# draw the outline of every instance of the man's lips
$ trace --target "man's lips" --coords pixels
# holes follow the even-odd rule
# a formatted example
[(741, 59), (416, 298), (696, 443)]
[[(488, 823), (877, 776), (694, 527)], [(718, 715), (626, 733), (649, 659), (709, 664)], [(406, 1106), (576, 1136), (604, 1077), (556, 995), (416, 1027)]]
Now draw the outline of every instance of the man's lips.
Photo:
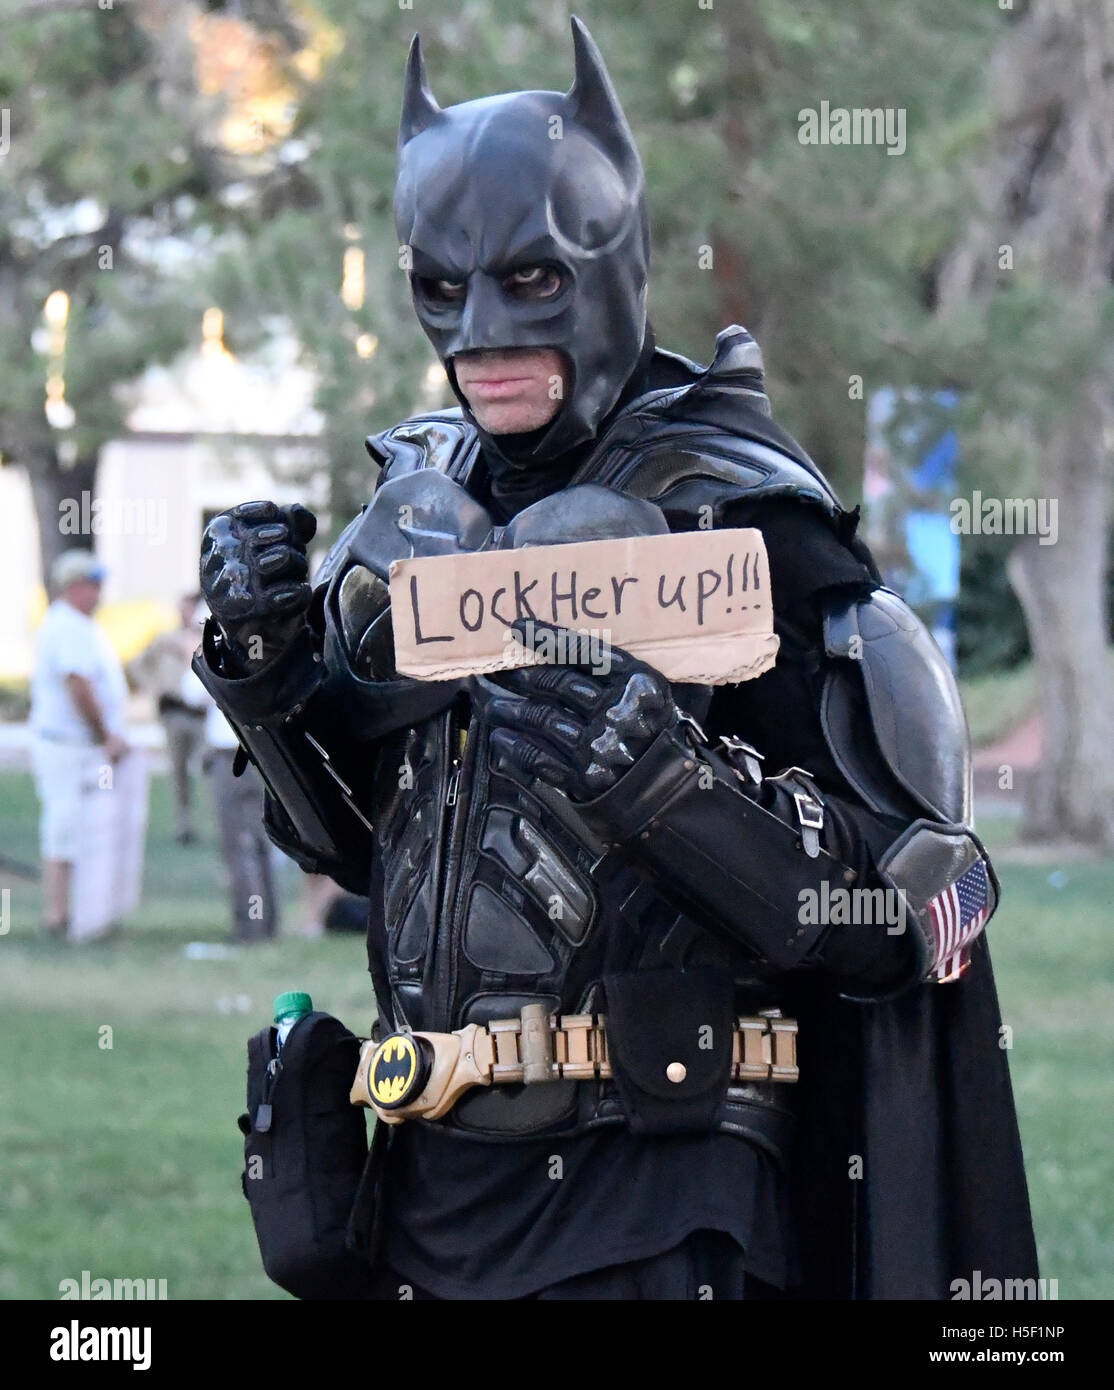
[(534, 378), (527, 376), (507, 376), (475, 378), (466, 377), (458, 378), (461, 389), (469, 393), (474, 393), (484, 399), (498, 399), (517, 394), (523, 385), (531, 383)]

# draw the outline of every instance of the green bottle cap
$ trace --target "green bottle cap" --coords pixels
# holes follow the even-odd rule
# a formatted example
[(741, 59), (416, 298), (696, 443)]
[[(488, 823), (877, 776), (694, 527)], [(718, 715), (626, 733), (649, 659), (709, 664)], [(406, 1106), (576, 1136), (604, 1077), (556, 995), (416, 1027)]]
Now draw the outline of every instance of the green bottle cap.
[(285, 1019), (298, 1019), (307, 1015), (314, 1011), (311, 996), (307, 993), (299, 991), (287, 991), (276, 996), (274, 1002), (274, 1021), (276, 1025), (280, 1023)]

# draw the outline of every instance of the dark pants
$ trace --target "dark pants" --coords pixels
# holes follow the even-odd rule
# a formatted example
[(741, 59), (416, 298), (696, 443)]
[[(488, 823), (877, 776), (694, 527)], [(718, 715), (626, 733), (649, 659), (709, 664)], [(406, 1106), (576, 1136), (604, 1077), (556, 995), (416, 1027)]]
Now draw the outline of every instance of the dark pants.
[(235, 750), (210, 749), (206, 758), (218, 815), (222, 854), (228, 872), (233, 911), (233, 936), (240, 941), (259, 940), (274, 937), (277, 931), (278, 911), (271, 867), (271, 846), (262, 823), (264, 787), (258, 771), (250, 763), (239, 778), (232, 775)]
[[(696, 1230), (675, 1248), (643, 1260), (584, 1273), (523, 1297), (530, 1300), (632, 1301), (735, 1301), (779, 1298), (779, 1291), (747, 1274), (742, 1249), (730, 1236), (718, 1231)], [(385, 1301), (415, 1300), (436, 1301), (436, 1297), (385, 1264), (376, 1273), (372, 1298)]]

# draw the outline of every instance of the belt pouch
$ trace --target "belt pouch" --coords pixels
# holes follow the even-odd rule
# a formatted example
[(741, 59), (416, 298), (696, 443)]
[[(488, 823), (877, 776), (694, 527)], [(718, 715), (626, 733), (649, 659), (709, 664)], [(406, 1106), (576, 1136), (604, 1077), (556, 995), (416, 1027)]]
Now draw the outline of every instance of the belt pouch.
[(728, 974), (702, 967), (685, 970), (644, 970), (606, 975), (603, 980), (607, 1004), (608, 1052), (614, 1079), (633, 1133), (651, 1135), (711, 1131), (729, 1081), (734, 1033), (733, 983)]
[(349, 1103), (349, 1093), (358, 1062), (359, 1040), (336, 1019), (318, 1011), (300, 1021), (290, 1034), (275, 1067), (275, 1029), (266, 1028), (248, 1042), (247, 1111), (238, 1121), (245, 1138), (242, 1188), (248, 1200), (265, 1271), (275, 1283), (300, 1299), (351, 1299), (370, 1295), (370, 1273), (360, 1259), (346, 1248), (346, 1229), (368, 1153), (364, 1110)]

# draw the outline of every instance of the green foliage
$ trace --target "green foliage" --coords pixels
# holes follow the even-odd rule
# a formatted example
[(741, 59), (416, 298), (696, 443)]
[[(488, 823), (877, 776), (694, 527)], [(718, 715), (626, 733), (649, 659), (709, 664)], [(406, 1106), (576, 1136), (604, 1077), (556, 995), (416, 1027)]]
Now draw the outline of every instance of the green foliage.
[[(90, 457), (121, 429), (127, 402), (119, 390), (155, 362), (169, 360), (199, 335), (199, 317), (208, 301), (200, 272), (213, 233), (230, 217), (219, 196), (231, 176), (249, 173), (216, 144), (218, 104), (199, 95), (188, 23), (195, 8), (119, 6), (103, 10), (94, 5), (60, 14), (26, 12), (5, 20), (0, 59), (0, 100), (11, 109), (11, 144), (0, 171), (0, 301), (4, 303), (4, 372), (0, 378), (0, 450), (17, 461), (31, 462), (34, 450), (69, 443), (72, 456)], [(56, 289), (70, 296), (64, 360), (66, 399), (77, 415), (73, 430), (50, 429), (43, 416), (47, 372), (56, 370), (43, 335), (43, 302)]]
[[(895, 0), (734, 0), (709, 8), (628, 1), (425, 0), (413, 10), (375, 0), (253, 0), (243, 13), (326, 56), (320, 75), (296, 80), (297, 114), (291, 140), (264, 159), (231, 161), (213, 145), (213, 100), (201, 101), (181, 31), (145, 29), (128, 7), (7, 23), (0, 59), (0, 98), (13, 108), (12, 146), (0, 185), (0, 293), (14, 306), (0, 387), (0, 447), (10, 455), (42, 426), (45, 359), (29, 345), (47, 293), (60, 285), (73, 297), (65, 379), (82, 455), (119, 429), (122, 384), (150, 361), (168, 359), (191, 337), (205, 302), (224, 307), (229, 346), (246, 353), (277, 329), (292, 333), (317, 374), (334, 533), (367, 497), (372, 482), (362, 437), (450, 397), (424, 381), (434, 357), (413, 316), (391, 216), (397, 125), (406, 47), (420, 29), (433, 91), (442, 105), (532, 85), (567, 90), (573, 73), (568, 14), (575, 7), (599, 41), (643, 155), (655, 241), (649, 310), (661, 344), (707, 361), (715, 332), (733, 317), (747, 323), (762, 344), (777, 419), (812, 452), (850, 504), (860, 497), (867, 400), (881, 387), (960, 388), (961, 484), (1017, 497), (1037, 486), (1043, 437), (1070, 408), (1076, 383), (1110, 352), (1114, 300), (1084, 312), (1056, 296), (1024, 259), (986, 302), (971, 302), (942, 320), (934, 313), (937, 271), (970, 213), (965, 167), (985, 150), (990, 131), (985, 77), (1008, 20), (993, 4), (938, 0), (931, 7)], [(960, 648), (974, 659), (1015, 660), (1026, 641), (1001, 570), (967, 546), (964, 563), (986, 603), (964, 602)], [(824, 103), (904, 112), (907, 148), (899, 158), (876, 146), (802, 145), (799, 115)], [(351, 310), (340, 299), (342, 257), (353, 247), (365, 252), (366, 296)], [(93, 234), (58, 236), (59, 212), (87, 198), (106, 215)], [(116, 248), (112, 273), (95, 269), (95, 248), (106, 240)], [(235, 172), (248, 191), (234, 201), (219, 195)], [(183, 25), (194, 5), (160, 9)]]
[(957, 605), (958, 660), (960, 670), (967, 676), (975, 677), (991, 671), (1009, 670), (1030, 656), (1029, 640), (1023, 612), (1003, 567), (1001, 537), (963, 537), (961, 579)]
[(1036, 681), (1032, 661), (1025, 659), (1007, 669), (995, 669), (989, 662), (980, 674), (964, 677), (960, 683), (961, 695), (973, 746), (977, 749), (994, 743), (1007, 736), (1036, 711), (1037, 705)]
[[(848, 398), (848, 376), (863, 375), (867, 393), (883, 385), (936, 384), (940, 373), (917, 360), (928, 313), (923, 286), (955, 225), (957, 190), (946, 165), (978, 135), (976, 111), (983, 70), (998, 29), (988, 8), (947, 0), (931, 9), (883, 0), (846, 7), (782, 0), (740, 6), (754, 17), (740, 40), (730, 7), (646, 6), (633, 0), (576, 6), (602, 47), (645, 160), (654, 236), (651, 314), (661, 343), (705, 361), (726, 313), (740, 312), (760, 338), (780, 420), (807, 444), (853, 500), (858, 494), (864, 436), (864, 402)], [(567, 5), (516, 0), (480, 0), (463, 8), (449, 0), (426, 0), (419, 11), (402, 11), (368, 0), (321, 0), (318, 7), (345, 40), (301, 108), (301, 126), (313, 145), (302, 171), (318, 195), (291, 235), (303, 241), (302, 278), (319, 283), (318, 292), (296, 291), (294, 322), (299, 335), (333, 327), (339, 271), (338, 221), (354, 221), (382, 280), (369, 316), (382, 348), (370, 367), (350, 348), (312, 356), (326, 371), (321, 400), (334, 410), (374, 400), (357, 433), (385, 427), (420, 404), (416, 378), (430, 358), (404, 297), (386, 286), (399, 277), (390, 211), (404, 52), (413, 27), (420, 29), (433, 91), (442, 105), (527, 85), (567, 89), (572, 77)], [(798, 143), (798, 112), (823, 100), (835, 105), (901, 107), (908, 116), (908, 151), (899, 159), (876, 147), (815, 148)], [(331, 415), (330, 465), (345, 494), (360, 471), (350, 421)], [(702, 247), (715, 251), (713, 271), (698, 266)], [(251, 245), (252, 259), (267, 256), (261, 245)]]

